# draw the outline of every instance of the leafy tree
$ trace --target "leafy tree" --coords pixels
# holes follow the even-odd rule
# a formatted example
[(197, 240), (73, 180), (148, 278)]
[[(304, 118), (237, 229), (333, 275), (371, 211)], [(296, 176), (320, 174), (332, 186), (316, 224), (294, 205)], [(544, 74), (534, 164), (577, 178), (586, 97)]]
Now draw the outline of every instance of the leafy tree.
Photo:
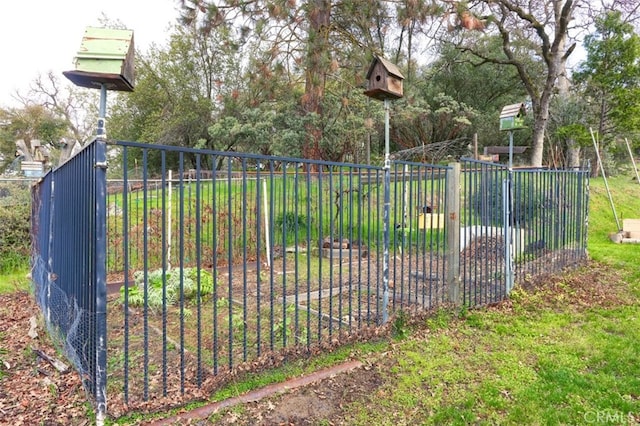
[(32, 83), (27, 95), (17, 94), (24, 106), (42, 105), (53, 116), (65, 122), (69, 132), (67, 136), (71, 143), (76, 143), (83, 145), (94, 137), (95, 133), (98, 113), (99, 97), (99, 91), (65, 84), (51, 70), (45, 75), (38, 76)]
[(635, 33), (632, 25), (623, 21), (620, 11), (611, 11), (595, 20), (596, 31), (585, 38), (586, 60), (579, 65), (578, 70), (573, 76), (576, 83), (580, 85), (590, 105), (594, 106), (597, 113), (597, 129), (602, 138), (610, 138), (617, 135), (640, 130), (640, 36)]
[(237, 74), (234, 69), (234, 47), (224, 39), (224, 33), (214, 32), (205, 35), (197, 32), (192, 27), (176, 27), (166, 50), (153, 45), (146, 54), (137, 53), (137, 84), (134, 92), (121, 95), (112, 109), (110, 135), (115, 138), (188, 147), (217, 148), (208, 130), (213, 123), (214, 112), (225, 95), (236, 93), (232, 85)]
[(364, 75), (373, 54), (395, 53), (395, 61), (412, 58), (412, 50), (418, 36), (417, 26), (433, 12), (432, 3), (422, 2), (361, 1), (347, 0), (340, 2), (325, 0), (311, 0), (300, 2), (276, 0), (241, 1), (192, 0), (182, 1), (184, 21), (189, 24), (197, 23), (204, 33), (221, 27), (226, 28), (230, 34), (236, 29), (235, 37), (238, 45), (251, 44), (264, 53), (257, 77), (267, 83), (285, 78), (295, 93), (302, 88), (298, 99), (299, 107), (294, 110), (305, 127), (305, 139), (300, 151), (305, 157), (317, 159), (337, 159), (354, 149), (353, 144), (361, 143), (362, 133), (349, 140), (337, 139), (334, 132), (340, 129), (352, 129), (358, 118), (351, 113), (365, 104), (361, 94)]
[(16, 141), (23, 140), (27, 149), (31, 149), (31, 142), (38, 139), (53, 157), (68, 129), (66, 121), (54, 115), (43, 106), (39, 105), (29, 105), (21, 108), (0, 109), (0, 171), (4, 171), (14, 160), (16, 151)]
[[(482, 0), (471, 5), (464, 2), (450, 2), (455, 5), (453, 12), (457, 16), (462, 28), (484, 31), (478, 36), (478, 32), (460, 31), (457, 42), (458, 49), (474, 54), (483, 61), (515, 68), (522, 84), (531, 101), (533, 117), (531, 164), (538, 167), (542, 164), (545, 133), (548, 123), (550, 107), (559, 75), (564, 71), (564, 64), (574, 48), (574, 44), (567, 46), (570, 21), (574, 20), (576, 9), (583, 1), (565, 0), (561, 1), (553, 0), (534, 2), (519, 0)], [(493, 37), (497, 37), (501, 41), (502, 51), (498, 56), (493, 50), (486, 48), (494, 43)], [(541, 68), (535, 64), (543, 64)]]
[[(526, 93), (514, 68), (485, 61), (472, 54), (458, 50), (451, 42), (440, 44), (438, 52), (438, 58), (424, 70), (420, 95), (427, 99), (434, 99), (441, 93), (466, 106), (474, 112), (472, 116), (467, 116), (471, 123), (471, 127), (466, 125), (464, 135), (470, 137), (476, 132), (481, 145), (500, 145), (499, 141), (505, 139), (499, 130), (499, 114), (503, 106), (521, 101), (526, 97)], [(489, 40), (486, 49), (493, 51), (497, 57), (501, 51), (501, 45), (498, 39), (494, 38)], [(527, 132), (516, 132), (516, 143), (521, 143), (519, 138), (531, 137)]]

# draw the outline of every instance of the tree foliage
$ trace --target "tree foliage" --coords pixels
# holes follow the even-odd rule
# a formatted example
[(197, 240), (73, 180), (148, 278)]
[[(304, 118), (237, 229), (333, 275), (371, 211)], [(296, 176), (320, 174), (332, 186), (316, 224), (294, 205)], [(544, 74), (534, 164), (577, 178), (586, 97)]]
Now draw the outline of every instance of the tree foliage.
[(31, 150), (31, 141), (38, 140), (53, 154), (68, 131), (67, 123), (64, 119), (57, 117), (41, 105), (30, 105), (20, 108), (0, 109), (0, 152), (0, 173), (13, 163), (16, 156), (16, 141), (20, 140), (24, 141), (25, 147)]
[(630, 132), (634, 133), (640, 131), (640, 36), (635, 33), (632, 25), (623, 21), (621, 13), (617, 11), (609, 11), (595, 20), (596, 31), (586, 37), (584, 44), (587, 56), (574, 75), (575, 82), (580, 86), (588, 101), (596, 113), (596, 127), (600, 135), (605, 138)]

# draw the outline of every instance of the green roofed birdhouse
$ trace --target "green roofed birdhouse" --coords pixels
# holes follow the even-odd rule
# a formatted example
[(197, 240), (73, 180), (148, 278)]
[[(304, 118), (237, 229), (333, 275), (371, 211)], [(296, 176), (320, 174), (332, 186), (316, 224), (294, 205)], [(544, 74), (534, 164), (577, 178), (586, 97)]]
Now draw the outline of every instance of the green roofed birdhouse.
[(367, 89), (364, 94), (370, 97), (380, 100), (397, 99), (403, 97), (403, 80), (404, 78), (399, 69), (396, 65), (381, 57), (375, 57), (371, 64), (367, 73), (366, 78), (368, 80)]
[(133, 30), (128, 30), (88, 27), (85, 31), (80, 48), (75, 59), (75, 70), (63, 72), (63, 74), (77, 86), (92, 88), (101, 88), (103, 84), (108, 90), (133, 91), (134, 83), (134, 51)]
[(500, 131), (521, 129), (525, 127), (524, 124), (524, 117), (526, 112), (526, 108), (525, 103), (518, 103), (505, 106), (502, 110), (500, 116)]

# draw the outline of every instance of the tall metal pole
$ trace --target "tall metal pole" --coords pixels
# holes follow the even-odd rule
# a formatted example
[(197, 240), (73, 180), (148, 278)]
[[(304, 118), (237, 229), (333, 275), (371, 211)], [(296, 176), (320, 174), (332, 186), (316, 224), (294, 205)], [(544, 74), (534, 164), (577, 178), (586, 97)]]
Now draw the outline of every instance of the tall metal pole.
[(508, 163), (509, 171), (513, 170), (512, 169), (513, 163), (513, 132), (511, 129), (509, 132), (509, 165)]
[(106, 112), (106, 107), (107, 91), (105, 83), (101, 83), (100, 94), (99, 115), (98, 120), (97, 135), (104, 137), (106, 134), (105, 122)]
[(106, 85), (101, 83), (101, 91), (98, 124), (95, 157), (95, 205), (94, 268), (96, 293), (95, 310), (95, 331), (96, 335), (95, 350), (95, 395), (97, 408), (96, 413), (96, 424), (100, 426), (104, 425), (107, 409), (107, 327), (106, 308), (107, 304), (106, 269), (106, 176), (107, 165), (105, 136), (106, 97)]
[(385, 121), (385, 146), (384, 169), (384, 197), (383, 220), (383, 307), (383, 323), (387, 323), (389, 315), (388, 313), (389, 293), (389, 255), (390, 237), (389, 233), (390, 221), (390, 154), (389, 131), (389, 100), (384, 99)]
[(622, 230), (615, 207), (610, 189), (608, 183), (604, 167), (599, 151), (599, 145), (596, 139), (592, 128), (590, 128), (590, 132), (594, 146), (599, 166), (603, 179), (608, 196), (611, 208), (613, 213), (617, 228), (618, 232), (621, 232)]
[(514, 277), (513, 270), (513, 244), (512, 240), (513, 224), (512, 218), (513, 210), (512, 184), (513, 178), (513, 130), (509, 130), (509, 160), (507, 178), (503, 184), (503, 198), (504, 242), (505, 268), (506, 291), (508, 295), (513, 287), (513, 281)]

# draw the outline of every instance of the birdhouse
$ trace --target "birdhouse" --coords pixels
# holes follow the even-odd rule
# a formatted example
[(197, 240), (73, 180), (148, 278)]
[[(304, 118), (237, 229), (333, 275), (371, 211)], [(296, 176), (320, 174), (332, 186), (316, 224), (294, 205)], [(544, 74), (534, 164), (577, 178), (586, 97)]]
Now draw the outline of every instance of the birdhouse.
[(134, 50), (133, 31), (127, 30), (88, 27), (85, 31), (80, 48), (75, 59), (75, 70), (63, 72), (63, 74), (77, 86), (92, 88), (101, 88), (103, 83), (108, 90), (133, 91), (134, 81)]
[(526, 108), (524, 103), (518, 103), (503, 107), (500, 117), (500, 131), (521, 129), (524, 128), (524, 119)]
[(375, 57), (370, 66), (366, 76), (367, 82), (367, 90), (363, 93), (368, 96), (379, 100), (396, 99), (403, 97), (403, 80), (404, 78), (399, 69), (396, 65), (381, 57)]

